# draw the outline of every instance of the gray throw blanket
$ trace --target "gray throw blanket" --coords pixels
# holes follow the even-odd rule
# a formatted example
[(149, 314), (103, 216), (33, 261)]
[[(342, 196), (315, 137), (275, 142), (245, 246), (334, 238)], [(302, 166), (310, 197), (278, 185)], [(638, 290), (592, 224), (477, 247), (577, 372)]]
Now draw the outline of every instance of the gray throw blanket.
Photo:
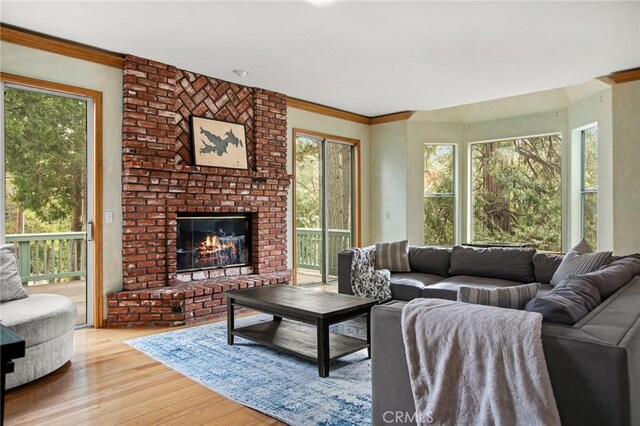
[(375, 249), (372, 247), (354, 248), (350, 249), (352, 253), (351, 274), (351, 283), (353, 294), (357, 296), (370, 298), (385, 301), (391, 298), (390, 279), (390, 271), (386, 269), (375, 270)]
[(445, 300), (419, 298), (408, 303), (402, 311), (402, 328), (407, 360), (418, 424), (449, 425), (560, 425), (559, 415), (550, 382), (541, 340), (542, 315), (535, 313)]

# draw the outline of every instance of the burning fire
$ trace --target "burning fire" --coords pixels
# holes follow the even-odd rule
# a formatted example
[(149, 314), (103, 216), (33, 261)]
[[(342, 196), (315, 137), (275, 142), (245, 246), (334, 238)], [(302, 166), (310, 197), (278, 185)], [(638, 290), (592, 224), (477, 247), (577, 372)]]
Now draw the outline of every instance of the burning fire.
[(233, 243), (229, 242), (221, 242), (219, 238), (215, 235), (208, 235), (206, 239), (202, 243), (200, 248), (207, 253), (212, 253), (229, 248), (233, 249), (234, 256), (237, 251), (237, 247)]

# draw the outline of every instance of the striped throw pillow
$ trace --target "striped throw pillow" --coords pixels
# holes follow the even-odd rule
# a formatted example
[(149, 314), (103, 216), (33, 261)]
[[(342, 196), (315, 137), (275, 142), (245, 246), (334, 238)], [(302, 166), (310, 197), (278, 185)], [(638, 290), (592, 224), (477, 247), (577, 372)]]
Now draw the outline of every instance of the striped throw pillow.
[(581, 275), (595, 271), (601, 267), (610, 263), (612, 259), (612, 251), (593, 253), (591, 249), (586, 242), (583, 240), (567, 252), (551, 280), (550, 283), (553, 286), (557, 285), (565, 279), (573, 275)]
[(408, 254), (409, 250), (409, 241), (407, 240), (388, 243), (375, 243), (375, 269), (387, 269), (392, 272), (411, 272)]
[(457, 301), (461, 302), (513, 309), (523, 309), (526, 304), (535, 297), (541, 284), (537, 283), (528, 284), (494, 289), (488, 289), (473, 287), (459, 287), (457, 297)]

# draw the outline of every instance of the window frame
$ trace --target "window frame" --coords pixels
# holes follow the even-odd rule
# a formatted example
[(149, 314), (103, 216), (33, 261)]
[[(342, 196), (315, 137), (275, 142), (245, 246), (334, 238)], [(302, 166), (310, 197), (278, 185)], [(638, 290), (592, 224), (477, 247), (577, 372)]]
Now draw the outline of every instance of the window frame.
[[(465, 180), (466, 186), (465, 196), (467, 202), (465, 226), (466, 224), (466, 239), (469, 243), (473, 243), (474, 230), (473, 223), (474, 216), (473, 179), (473, 150), (475, 145), (507, 141), (530, 138), (554, 136), (559, 136), (563, 147), (565, 143), (565, 132), (560, 130), (550, 132), (511, 136), (485, 140), (471, 141), (467, 143), (467, 152), (466, 165), (467, 175)], [(565, 219), (566, 205), (563, 191), (560, 196), (561, 202), (561, 227), (560, 231), (561, 239), (560, 244), (562, 248), (564, 242), (565, 230), (564, 221)], [(562, 147), (560, 162), (562, 171), (561, 174), (561, 187), (564, 187), (564, 180), (566, 179), (564, 173), (564, 161), (563, 157), (566, 155)]]
[[(452, 245), (459, 244), (459, 231), (460, 227), (459, 220), (459, 181), (458, 176), (459, 166), (458, 143), (448, 143), (428, 142), (423, 144), (422, 154), (423, 156), (423, 163), (422, 172), (423, 178), (422, 217), (422, 240), (423, 244), (427, 244), (424, 233), (424, 202), (426, 198), (453, 198), (453, 216), (452, 220), (453, 226), (453, 240)], [(453, 192), (443, 193), (427, 193), (424, 187), (424, 174), (425, 170), (424, 165), (424, 149), (428, 146), (451, 146), (453, 150), (452, 179), (453, 177)]]
[[(596, 152), (598, 154), (599, 142), (598, 122), (594, 122), (576, 129), (580, 135), (580, 160), (580, 214), (580, 238), (584, 240), (585, 234), (585, 194), (596, 194), (596, 247), (593, 248), (597, 250), (598, 240), (598, 217), (597, 212), (600, 177), (597, 172), (598, 184), (596, 187), (585, 187), (585, 178), (586, 174), (585, 159), (585, 133), (593, 129), (596, 129)], [(599, 156), (596, 154), (596, 170), (598, 170)]]

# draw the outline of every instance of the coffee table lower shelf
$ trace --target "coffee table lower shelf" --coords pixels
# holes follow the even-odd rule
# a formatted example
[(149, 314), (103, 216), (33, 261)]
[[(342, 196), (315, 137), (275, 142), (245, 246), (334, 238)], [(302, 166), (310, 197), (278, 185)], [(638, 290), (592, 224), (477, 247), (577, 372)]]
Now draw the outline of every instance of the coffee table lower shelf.
[[(316, 327), (301, 323), (284, 320), (274, 320), (234, 329), (232, 334), (277, 350), (305, 358), (314, 362), (318, 362), (318, 355)], [(329, 333), (330, 360), (336, 359), (369, 347), (366, 340), (334, 333)]]

